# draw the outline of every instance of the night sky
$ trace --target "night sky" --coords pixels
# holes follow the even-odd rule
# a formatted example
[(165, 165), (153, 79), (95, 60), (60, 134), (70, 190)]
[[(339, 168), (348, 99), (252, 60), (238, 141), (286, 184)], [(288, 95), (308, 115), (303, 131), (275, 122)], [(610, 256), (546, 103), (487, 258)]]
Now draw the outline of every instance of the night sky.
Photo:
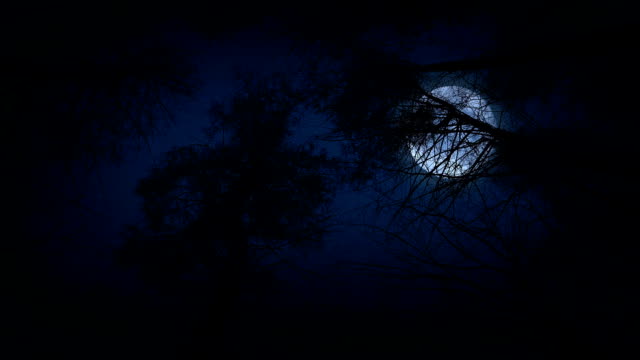
[[(7, 74), (2, 86), (5, 210), (2, 243), (3, 351), (12, 354), (4, 358), (235, 358), (247, 356), (310, 357), (366, 357), (381, 354), (395, 358), (571, 358), (592, 355), (611, 359), (636, 350), (637, 328), (637, 171), (637, 61), (631, 29), (636, 20), (623, 7), (582, 2), (564, 6), (541, 3), (526, 5), (428, 3), (410, 8), (284, 5), (169, 6), (114, 4), (15, 6), (3, 14), (2, 58)], [(449, 113), (444, 121), (458, 121), (482, 135), (472, 138), (491, 151), (468, 175), (450, 179), (422, 169), (408, 151), (408, 142), (453, 129), (428, 127), (426, 118)], [(474, 90), (489, 103), (499, 125), (487, 129), (450, 107), (399, 114), (398, 108), (421, 101), (437, 108), (418, 93), (453, 84)]]

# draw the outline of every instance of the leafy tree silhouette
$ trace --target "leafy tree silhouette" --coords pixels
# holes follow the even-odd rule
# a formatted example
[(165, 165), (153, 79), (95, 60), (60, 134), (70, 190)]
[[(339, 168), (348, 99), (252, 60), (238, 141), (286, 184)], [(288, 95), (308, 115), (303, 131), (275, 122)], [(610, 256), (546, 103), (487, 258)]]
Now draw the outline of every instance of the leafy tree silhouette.
[(335, 186), (330, 159), (310, 145), (297, 145), (289, 141), (290, 127), (297, 121), (296, 110), (300, 103), (296, 93), (280, 75), (266, 80), (249, 77), (244, 79), (244, 87), (233, 99), (228, 107), (218, 104), (211, 107), (212, 122), (207, 131), (208, 143), (185, 146), (172, 150), (161, 165), (153, 169), (149, 176), (140, 181), (136, 192), (143, 198), (144, 225), (129, 228), (125, 235), (127, 240), (119, 255), (125, 264), (137, 264), (146, 278), (164, 286), (171, 284), (178, 285), (187, 278), (198, 279), (195, 285), (212, 295), (212, 316), (205, 328), (220, 326), (220, 320), (214, 317), (229, 312), (241, 289), (264, 261), (263, 257), (289, 247), (319, 240), (327, 228), (329, 217), (327, 210)]

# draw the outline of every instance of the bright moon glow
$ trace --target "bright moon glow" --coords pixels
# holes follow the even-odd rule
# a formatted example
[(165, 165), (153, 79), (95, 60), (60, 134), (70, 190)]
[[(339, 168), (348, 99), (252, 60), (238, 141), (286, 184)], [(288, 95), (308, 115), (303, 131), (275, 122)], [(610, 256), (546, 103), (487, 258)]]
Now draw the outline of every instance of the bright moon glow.
[[(438, 132), (431, 134), (409, 144), (411, 155), (424, 171), (432, 174), (450, 176), (459, 176), (463, 175), (478, 161), (479, 157), (484, 150), (482, 133), (473, 126), (456, 121), (451, 121), (448, 116), (449, 111), (439, 108), (435, 105), (433, 124), (437, 126), (442, 125)], [(454, 106), (461, 112), (475, 119), (491, 125), (496, 126), (492, 111), (484, 99), (478, 94), (466, 88), (458, 86), (445, 86), (434, 89), (431, 93), (434, 97), (441, 99)], [(423, 97), (422, 103), (435, 104), (434, 100)], [(445, 124), (441, 121), (449, 121)]]

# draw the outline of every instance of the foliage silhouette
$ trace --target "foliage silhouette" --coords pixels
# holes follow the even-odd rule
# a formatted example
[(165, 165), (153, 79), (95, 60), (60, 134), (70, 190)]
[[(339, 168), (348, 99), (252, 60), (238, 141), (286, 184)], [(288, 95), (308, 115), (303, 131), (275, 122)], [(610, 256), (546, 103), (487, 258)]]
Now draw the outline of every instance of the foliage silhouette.
[(211, 317), (204, 321), (205, 333), (220, 324), (220, 316), (229, 312), (244, 286), (253, 277), (258, 276), (280, 251), (291, 247), (319, 241), (328, 228), (330, 217), (328, 210), (336, 184), (331, 158), (307, 144), (296, 144), (289, 139), (290, 127), (297, 121), (296, 112), (300, 102), (284, 78), (277, 75), (267, 80), (249, 77), (244, 80), (244, 87), (227, 106), (218, 103), (211, 108), (212, 122), (206, 133), (207, 143), (189, 145), (171, 150), (163, 162), (138, 184), (137, 193), (143, 198), (144, 223), (138, 226), (130, 226), (125, 233), (126, 242), (119, 254), (122, 263), (139, 267), (143, 276), (160, 289), (195, 288), (211, 297)]

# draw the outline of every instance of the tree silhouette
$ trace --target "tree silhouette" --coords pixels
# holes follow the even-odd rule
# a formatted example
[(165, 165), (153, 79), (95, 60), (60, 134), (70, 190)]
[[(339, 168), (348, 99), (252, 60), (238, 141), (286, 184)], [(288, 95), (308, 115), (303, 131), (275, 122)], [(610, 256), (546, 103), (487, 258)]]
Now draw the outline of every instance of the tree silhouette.
[[(4, 124), (2, 137), (3, 169), (6, 187), (11, 190), (4, 203), (10, 210), (5, 217), (6, 232), (12, 234), (1, 241), (2, 254), (1, 258), (7, 302), (15, 315), (7, 319), (6, 326), (22, 343), (16, 348), (35, 341), (53, 345), (49, 352), (73, 353), (73, 347), (65, 341), (72, 333), (90, 341), (104, 337), (96, 335), (109, 326), (108, 316), (95, 318), (97, 307), (104, 308), (103, 312), (116, 311), (124, 318), (128, 307), (116, 305), (102, 296), (91, 295), (91, 290), (69, 285), (84, 275), (68, 275), (73, 262), (87, 253), (78, 249), (76, 240), (95, 249), (100, 248), (99, 237), (91, 236), (82, 229), (94, 220), (106, 225), (105, 217), (92, 217), (83, 200), (91, 195), (86, 191), (96, 168), (106, 163), (117, 163), (132, 150), (139, 149), (151, 137), (171, 124), (176, 106), (196, 92), (197, 83), (189, 52), (166, 36), (168, 28), (159, 26), (160, 21), (147, 13), (134, 19), (125, 9), (98, 7), (88, 8), (78, 4), (70, 6), (59, 3), (51, 6), (46, 5), (7, 7), (4, 12), (6, 20), (1, 24), (4, 79), (0, 87), (0, 114)], [(59, 261), (62, 254), (76, 257), (71, 261)], [(109, 288), (110, 296), (116, 290)]]
[(212, 122), (207, 131), (207, 143), (185, 146), (170, 151), (161, 165), (154, 168), (148, 176), (140, 181), (136, 192), (143, 198), (144, 224), (127, 229), (125, 244), (120, 253), (121, 260), (127, 264), (138, 265), (146, 278), (163, 287), (195, 281), (195, 286), (212, 295), (211, 316), (203, 326), (209, 329), (221, 326), (219, 316), (230, 311), (242, 288), (261, 266), (274, 260), (264, 259), (286, 248), (320, 240), (330, 219), (327, 209), (335, 186), (330, 159), (310, 145), (297, 145), (290, 140), (290, 127), (297, 121), (296, 114), (300, 101), (282, 76), (266, 80), (244, 78), (244, 87), (227, 106), (218, 103), (211, 108)]
[[(518, 134), (498, 126), (500, 118), (489, 123), (488, 118), (500, 117), (499, 113), (492, 113), (488, 104), (469, 105), (478, 95), (468, 90), (473, 86), (460, 77), (455, 79), (438, 79), (442, 85), (416, 81), (412, 90), (406, 95), (371, 113), (375, 119), (360, 114), (363, 130), (352, 128), (354, 122), (342, 119), (342, 111), (335, 115), (348, 126), (350, 146), (356, 155), (357, 174), (366, 173), (379, 194), (376, 202), (378, 209), (390, 213), (386, 225), (370, 224), (366, 226), (383, 231), (395, 245), (393, 251), (410, 267), (400, 271), (409, 271), (408, 277), (420, 276), (446, 284), (437, 288), (469, 289), (480, 290), (484, 296), (488, 291), (479, 282), (478, 274), (489, 272), (502, 278), (506, 270), (522, 259), (524, 245), (503, 230), (509, 216), (532, 220), (539, 217), (523, 189), (516, 189), (512, 192), (496, 189), (493, 183), (501, 181), (509, 170), (499, 150), (518, 140)], [(374, 106), (381, 106), (377, 99)], [(348, 113), (349, 117), (358, 115)]]
[[(520, 277), (537, 252), (530, 246), (542, 247), (540, 240), (567, 223), (555, 216), (579, 197), (603, 198), (609, 186), (594, 186), (593, 179), (623, 166), (618, 145), (607, 140), (604, 135), (586, 128), (550, 128), (501, 104), (494, 90), (486, 88), (488, 74), (479, 69), (519, 64), (525, 56), (489, 57), (429, 65), (415, 65), (389, 55), (369, 51), (351, 60), (333, 85), (340, 90), (324, 94), (321, 108), (335, 123), (335, 131), (327, 140), (342, 142), (351, 157), (347, 164), (352, 170), (352, 179), (361, 185), (365, 183), (377, 189), (378, 197), (374, 203), (377, 208), (390, 214), (386, 224), (365, 224), (386, 233), (408, 266), (409, 277), (419, 276), (477, 286), (478, 274), (487, 271), (500, 275), (501, 281), (524, 282)], [(606, 144), (606, 152), (591, 145), (598, 142)], [(549, 249), (559, 249), (559, 243)], [(427, 270), (417, 270), (423, 264)]]
[[(637, 153), (621, 129), (636, 133), (630, 110), (615, 105), (630, 95), (608, 96), (601, 89), (622, 88), (621, 77), (611, 78), (590, 66), (563, 77), (522, 94), (564, 91), (563, 97), (548, 95), (544, 101), (558, 97), (562, 107), (555, 110), (569, 118), (563, 123), (554, 122), (557, 113), (528, 115), (515, 106), (518, 89), (527, 87), (518, 77), (554, 80), (543, 69), (575, 67), (575, 52), (504, 55), (509, 52), (439, 64), (417, 65), (384, 53), (370, 51), (350, 59), (334, 73), (334, 84), (319, 86), (320, 108), (335, 124), (335, 132), (326, 139), (344, 143), (353, 180), (378, 192), (371, 206), (385, 215), (380, 222), (357, 224), (386, 234), (390, 250), (401, 260), (398, 264), (355, 264), (358, 269), (413, 281), (413, 286), (447, 292), (461, 292), (488, 299), (490, 303), (518, 308), (520, 314), (535, 314), (526, 320), (535, 328), (553, 323), (559, 329), (555, 341), (562, 341), (562, 331), (577, 332), (595, 327), (575, 328), (597, 302), (584, 300), (596, 292), (612, 304), (620, 301), (603, 294), (620, 292), (602, 284), (605, 279), (626, 293), (631, 292), (632, 261), (620, 252), (621, 247), (633, 253), (637, 247), (620, 232), (632, 223), (626, 214), (619, 213), (626, 199), (637, 199), (637, 188), (630, 183), (629, 167)], [(469, 111), (475, 93), (484, 100), (479, 112)], [(592, 65), (603, 59), (587, 57), (582, 60)], [(483, 121), (483, 111), (490, 111), (493, 121)], [(443, 92), (463, 89), (455, 96), (442, 96)], [(595, 271), (594, 259), (603, 260)], [(572, 308), (568, 303), (582, 303)]]
[[(60, 188), (72, 181), (84, 182), (86, 174), (103, 161), (120, 161), (127, 151), (145, 144), (150, 137), (171, 123), (175, 104), (195, 94), (199, 83), (195, 78), (195, 69), (186, 53), (179, 51), (176, 44), (165, 37), (166, 29), (152, 21), (139, 29), (127, 15), (116, 10), (109, 19), (109, 11), (99, 15), (92, 11), (85, 17), (69, 16), (63, 6), (46, 14), (26, 9), (32, 20), (20, 36), (11, 37), (4, 46), (7, 52), (6, 67), (12, 71), (0, 88), (2, 96), (0, 114), (6, 121), (3, 145), (7, 173), (16, 174), (9, 179), (9, 186), (17, 190), (8, 200), (16, 210), (16, 231), (26, 238), (10, 246), (25, 247), (28, 252), (33, 241), (41, 243), (47, 239), (37, 239), (28, 223), (39, 220), (32, 215), (34, 209), (75, 206), (69, 199), (60, 199)], [(119, 23), (117, 31), (104, 24), (111, 21)], [(25, 14), (17, 10), (16, 19)], [(74, 198), (78, 193), (63, 195)]]

